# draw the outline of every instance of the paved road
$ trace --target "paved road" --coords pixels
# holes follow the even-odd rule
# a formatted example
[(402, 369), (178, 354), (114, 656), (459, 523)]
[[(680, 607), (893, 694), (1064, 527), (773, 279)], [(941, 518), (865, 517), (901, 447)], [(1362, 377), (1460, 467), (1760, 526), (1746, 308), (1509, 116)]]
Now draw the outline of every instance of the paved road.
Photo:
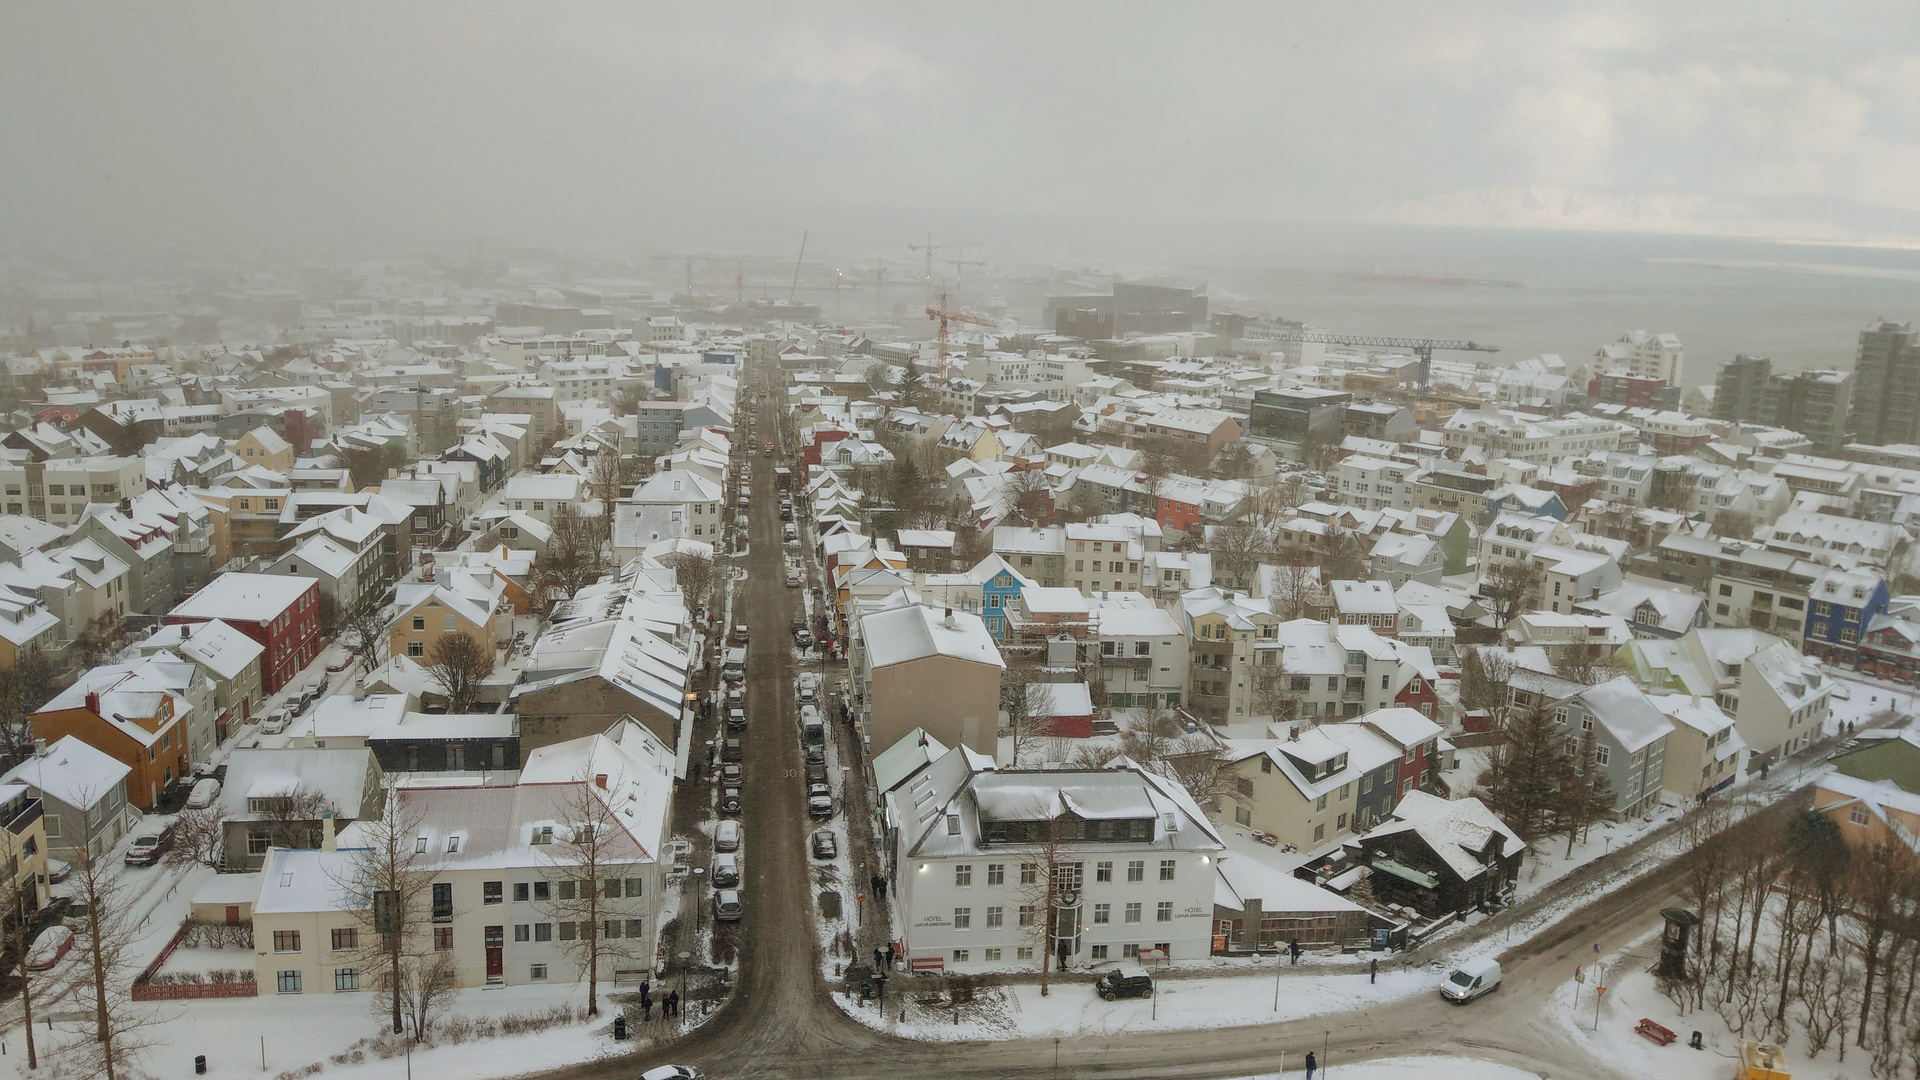
[[(1545, 1014), (1545, 1002), (1578, 965), (1589, 962), (1595, 942), (1610, 954), (1658, 926), (1658, 909), (1673, 903), (1674, 871), (1662, 870), (1582, 909), (1503, 956), (1503, 989), (1462, 1009), (1429, 994), (1373, 1010), (1351, 1011), (1260, 1027), (1112, 1035), (1066, 1040), (1037, 1039), (968, 1043), (925, 1043), (900, 1040), (857, 1024), (843, 1014), (819, 979), (805, 843), (811, 828), (803, 792), (789, 623), (799, 612), (799, 590), (786, 588), (772, 461), (754, 455), (749, 576), (735, 603), (752, 630), (747, 682), (752, 718), (745, 749), (746, 919), (735, 931), (739, 963), (736, 994), (721, 1014), (670, 1049), (555, 1072), (568, 1080), (632, 1080), (642, 1068), (668, 1062), (697, 1065), (713, 1078), (828, 1078), (858, 1080), (937, 1076), (945, 1080), (1090, 1076), (1171, 1080), (1241, 1076), (1274, 1069), (1280, 1050), (1295, 1064), (1308, 1049), (1331, 1048), (1330, 1063), (1407, 1054), (1448, 1053), (1497, 1061), (1573, 1080), (1613, 1080), (1618, 1075), (1596, 1062)], [(775, 432), (772, 411), (762, 404), (759, 432)], [(1056, 993), (1090, 993), (1086, 985), (1067, 984)], [(1313, 980), (1300, 979), (1298, 993), (1313, 994)]]

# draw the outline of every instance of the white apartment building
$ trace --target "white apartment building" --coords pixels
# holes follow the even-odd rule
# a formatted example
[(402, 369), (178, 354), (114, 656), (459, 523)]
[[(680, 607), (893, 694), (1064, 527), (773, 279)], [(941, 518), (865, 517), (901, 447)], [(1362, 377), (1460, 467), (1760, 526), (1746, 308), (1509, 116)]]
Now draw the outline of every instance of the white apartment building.
[(638, 549), (660, 540), (690, 538), (716, 544), (722, 534), (725, 488), (701, 475), (687, 470), (669, 469), (656, 474), (634, 491), (630, 497), (616, 501), (614, 508), (613, 539), (617, 549)]
[(1102, 594), (1088, 601), (1090, 623), (1098, 638), (1097, 679), (1103, 683), (1113, 707), (1155, 710), (1182, 706), (1188, 684), (1191, 658), (1183, 619), (1158, 606), (1138, 591)]
[[(582, 792), (605, 800), (622, 834), (602, 851), (600, 932), (617, 956), (602, 958), (602, 985), (633, 985), (652, 974), (665, 884), (664, 852), (671, 833), (673, 751), (636, 723), (623, 723), (607, 734), (535, 749), (515, 786), (395, 788), (387, 797), (402, 799), (401, 821), (420, 820), (414, 849), (434, 878), (410, 918), (421, 933), (418, 948), (453, 954), (456, 986), (468, 987), (575, 981), (583, 976), (569, 943), (579, 940), (578, 874), (566, 865), (568, 818)], [(346, 993), (378, 990), (378, 971), (365, 968), (371, 925), (366, 909), (342, 887), (360, 855), (351, 826), (338, 842), (329, 835), (320, 850), (271, 848), (263, 868), (254, 913), (256, 978), (262, 994)]]
[[(1218, 853), (1225, 845), (1196, 803), (1178, 783), (1152, 774), (1121, 758), (1114, 768), (1000, 772), (980, 767), (964, 748), (956, 748), (923, 766), (888, 792), (888, 853), (908, 958), (916, 968), (966, 972), (1027, 968), (1047, 957), (1058, 969), (1082, 969), (1152, 957), (1191, 961), (1209, 956)], [(1035, 840), (1057, 837), (1051, 865)], [(1046, 877), (1054, 880), (1051, 911), (1047, 911)]]
[(1363, 510), (1412, 509), (1412, 489), (1409, 478), (1421, 467), (1401, 462), (1356, 454), (1340, 460), (1333, 473), (1334, 488), (1341, 504)]
[(23, 515), (64, 527), (77, 523), (89, 503), (115, 504), (147, 491), (145, 460), (139, 457), (89, 456), (51, 459), (39, 462), (12, 460), (0, 462), (0, 504), (7, 514)]
[(1138, 591), (1141, 587), (1145, 550), (1135, 531), (1124, 526), (1088, 523), (1066, 525), (1064, 534), (1066, 583), (1086, 595), (1101, 591)]
[(1601, 374), (1624, 371), (1637, 377), (1663, 379), (1670, 386), (1681, 386), (1685, 356), (1684, 347), (1677, 337), (1670, 333), (1652, 333), (1642, 330), (1634, 330), (1623, 334), (1616, 342), (1603, 345), (1595, 354), (1595, 371)]
[(1545, 467), (1573, 454), (1619, 450), (1625, 441), (1637, 440), (1637, 431), (1626, 424), (1577, 413), (1551, 420), (1509, 410), (1482, 409), (1473, 411), (1461, 410), (1448, 419), (1444, 429), (1447, 446), (1480, 451), (1487, 459), (1506, 458)]

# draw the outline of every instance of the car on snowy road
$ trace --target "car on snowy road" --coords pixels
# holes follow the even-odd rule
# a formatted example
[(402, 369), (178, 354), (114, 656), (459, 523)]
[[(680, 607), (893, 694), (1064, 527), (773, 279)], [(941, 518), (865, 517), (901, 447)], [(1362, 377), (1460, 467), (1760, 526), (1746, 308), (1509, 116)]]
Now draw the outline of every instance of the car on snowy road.
[(826, 829), (821, 829), (814, 832), (811, 837), (811, 845), (813, 857), (817, 859), (830, 860), (837, 856), (837, 840), (834, 834)]
[(1096, 992), (1104, 1001), (1113, 1001), (1121, 997), (1151, 997), (1153, 993), (1153, 980), (1145, 968), (1131, 967), (1113, 970), (1106, 973), (1096, 982)]
[(701, 1080), (704, 1074), (696, 1068), (690, 1066), (670, 1065), (663, 1065), (643, 1072), (639, 1080)]

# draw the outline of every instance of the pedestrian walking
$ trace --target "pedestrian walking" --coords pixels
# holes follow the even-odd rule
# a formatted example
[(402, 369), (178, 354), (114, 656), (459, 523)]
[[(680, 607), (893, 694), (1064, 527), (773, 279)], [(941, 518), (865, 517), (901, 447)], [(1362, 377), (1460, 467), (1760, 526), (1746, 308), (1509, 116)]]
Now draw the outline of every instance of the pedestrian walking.
[(651, 998), (643, 995), (640, 1000), (643, 1013), (643, 1020), (650, 1020), (653, 1003)]
[(680, 996), (678, 990), (673, 990), (664, 1000), (665, 1011), (662, 1015), (670, 1015), (676, 1017), (680, 1016)]
[(1305, 1062), (1307, 1080), (1312, 1080), (1317, 1067), (1317, 1063), (1316, 1058), (1313, 1052), (1309, 1051), (1306, 1055)]
[(643, 980), (639, 987), (639, 995), (644, 999), (650, 997), (650, 980)]
[(874, 947), (874, 957), (876, 970), (884, 970), (886, 962), (886, 951), (880, 947)]
[(1297, 938), (1290, 940), (1289, 945), (1290, 963), (1295, 966), (1300, 958), (1301, 950)]
[(1377, 983), (1378, 961), (1377, 957), (1370, 959), (1370, 984)]

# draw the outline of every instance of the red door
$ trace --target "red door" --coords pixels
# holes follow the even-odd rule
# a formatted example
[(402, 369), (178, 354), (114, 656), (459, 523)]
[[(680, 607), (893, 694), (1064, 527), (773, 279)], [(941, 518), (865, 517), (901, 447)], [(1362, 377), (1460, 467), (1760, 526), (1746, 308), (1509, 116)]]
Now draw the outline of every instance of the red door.
[(503, 926), (487, 926), (484, 930), (484, 937), (486, 957), (486, 976), (490, 981), (503, 977), (504, 967), (504, 943)]

